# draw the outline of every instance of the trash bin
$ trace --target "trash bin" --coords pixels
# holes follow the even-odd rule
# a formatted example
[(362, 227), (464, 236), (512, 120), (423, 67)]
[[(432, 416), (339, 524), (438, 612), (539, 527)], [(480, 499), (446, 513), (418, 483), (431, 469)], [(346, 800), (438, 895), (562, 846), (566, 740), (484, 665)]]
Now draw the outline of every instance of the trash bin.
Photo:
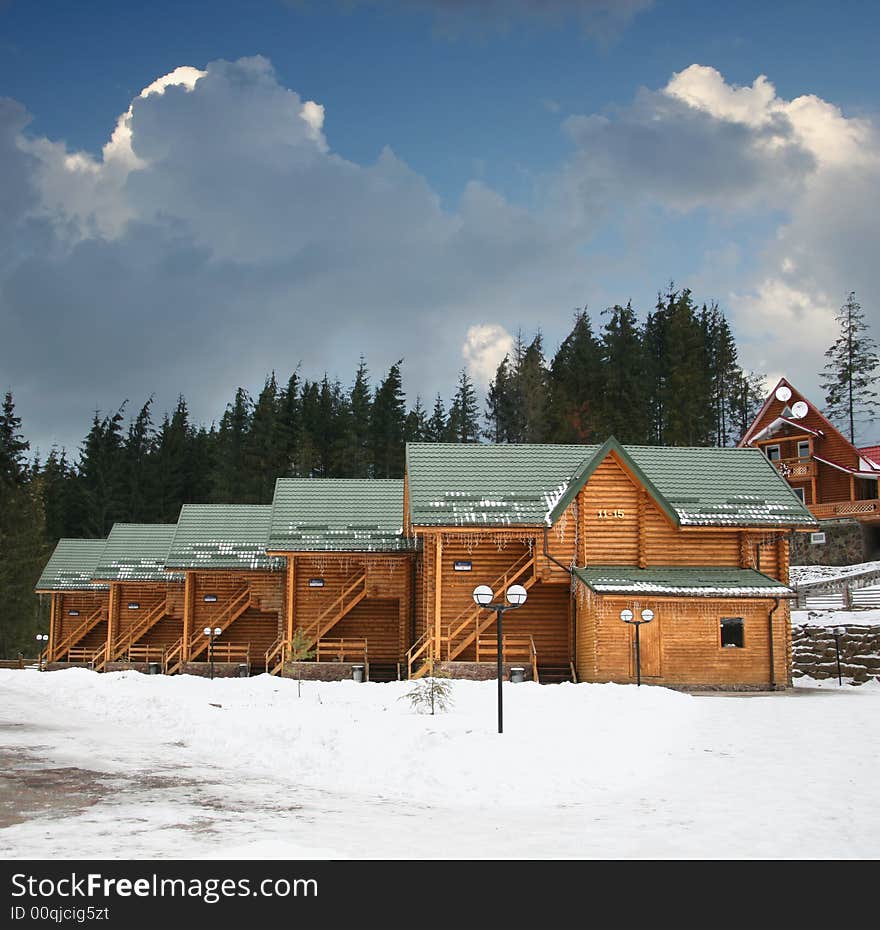
[(238, 677), (243, 678), (249, 677), (249, 667), (247, 663), (241, 663), (238, 667)]
[(364, 682), (365, 672), (365, 665), (352, 665), (352, 677), (354, 681), (360, 683)]
[(148, 674), (153, 675), (160, 674), (160, 662), (148, 662)]
[(525, 671), (524, 667), (511, 667), (510, 672), (510, 681), (513, 683), (521, 683), (525, 681), (524, 677)]

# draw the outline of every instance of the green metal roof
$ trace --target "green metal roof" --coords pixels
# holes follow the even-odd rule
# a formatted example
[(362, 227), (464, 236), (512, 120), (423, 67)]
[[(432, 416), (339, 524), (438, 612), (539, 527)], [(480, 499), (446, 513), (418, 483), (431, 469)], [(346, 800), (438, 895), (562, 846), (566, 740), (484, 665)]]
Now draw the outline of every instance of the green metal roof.
[(577, 578), (598, 594), (613, 594), (715, 597), (786, 597), (794, 595), (794, 591), (771, 577), (752, 569), (708, 567), (655, 567), (640, 569), (627, 566), (590, 566), (573, 570)]
[(91, 583), (92, 575), (106, 543), (105, 539), (82, 539), (62, 538), (58, 542), (35, 587), (36, 591), (92, 590), (105, 592), (109, 586)]
[(461, 526), (550, 525), (557, 519), (607, 455), (613, 450), (637, 476), (675, 525), (782, 526), (815, 526), (816, 520), (771, 463), (755, 448), (621, 446), (613, 437), (602, 446), (569, 445), (407, 444), (407, 461), (411, 507), (410, 518), (414, 525)]
[(533, 444), (523, 445), (407, 443), (406, 455), (410, 502), (410, 520), (415, 525), (491, 525), (544, 524), (548, 513), (568, 488), (571, 477), (582, 463), (597, 450), (598, 446)]
[(276, 483), (267, 550), (272, 551), (396, 551), (412, 548), (412, 542), (402, 536), (404, 483), (402, 479), (349, 479), (279, 478)]
[(165, 571), (165, 563), (176, 528), (175, 524), (140, 524), (116, 523), (112, 528), (93, 575), (95, 580), (120, 581), (183, 581), (183, 574), (171, 574)]
[(272, 509), (270, 505), (213, 504), (187, 504), (182, 507), (166, 563), (166, 567), (181, 569), (244, 569), (281, 571), (284, 567), (284, 559), (270, 559), (266, 553)]

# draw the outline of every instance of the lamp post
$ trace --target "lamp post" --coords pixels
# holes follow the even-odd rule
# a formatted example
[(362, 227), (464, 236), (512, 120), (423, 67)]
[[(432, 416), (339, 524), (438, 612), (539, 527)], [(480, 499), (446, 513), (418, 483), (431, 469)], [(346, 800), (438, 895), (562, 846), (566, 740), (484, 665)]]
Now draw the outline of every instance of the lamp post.
[(507, 603), (493, 603), (494, 593), (488, 585), (478, 585), (473, 592), (473, 600), (479, 606), (496, 612), (497, 642), (498, 734), (503, 733), (503, 699), (502, 695), (503, 673), (503, 637), (502, 618), (505, 611), (521, 607), (527, 600), (527, 591), (523, 586), (514, 584), (508, 588), (506, 594)]
[(215, 637), (219, 636), (222, 632), (221, 628), (217, 627), (213, 628), (209, 627), (205, 627), (203, 631), (205, 635), (209, 637), (209, 644), (208, 649), (209, 653), (210, 673), (210, 679), (213, 680), (214, 674), (214, 663), (213, 644)]
[(833, 633), (835, 642), (836, 655), (837, 673), (839, 686), (842, 686), (842, 676), (840, 654), (840, 637), (846, 633), (846, 628), (842, 626), (834, 627)]
[(640, 626), (653, 620), (655, 615), (653, 611), (648, 608), (646, 608), (641, 611), (639, 620), (635, 619), (633, 611), (629, 609), (625, 609), (621, 611), (619, 616), (622, 621), (635, 627), (635, 643), (636, 657), (637, 679), (637, 685), (639, 688), (641, 683), (640, 664)]
[(43, 644), (48, 642), (49, 638), (49, 634), (41, 633), (36, 635), (36, 640), (38, 643), (38, 670), (42, 671), (43, 669), (42, 657), (43, 649)]

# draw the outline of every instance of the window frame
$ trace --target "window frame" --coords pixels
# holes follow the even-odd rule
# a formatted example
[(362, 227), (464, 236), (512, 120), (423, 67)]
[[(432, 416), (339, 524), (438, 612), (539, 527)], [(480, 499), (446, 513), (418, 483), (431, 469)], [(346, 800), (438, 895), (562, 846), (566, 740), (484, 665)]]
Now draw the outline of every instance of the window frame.
[[(745, 649), (747, 645), (745, 633), (745, 617), (724, 616), (719, 618), (719, 647), (722, 651), (730, 649)], [(739, 626), (741, 643), (724, 643), (724, 634), (725, 622), (738, 622)]]
[[(765, 454), (769, 461), (774, 462), (782, 460), (781, 451), (781, 444), (769, 444), (765, 446)], [(776, 455), (775, 458), (770, 453), (775, 450)]]
[(805, 499), (806, 495), (805, 493), (806, 489), (803, 487), (798, 487), (792, 486), (792, 490), (799, 498), (802, 503), (807, 504)]
[[(798, 459), (806, 459), (810, 458), (812, 453), (810, 440), (797, 440), (797, 455)], [(806, 445), (806, 453), (802, 454), (801, 448)]]

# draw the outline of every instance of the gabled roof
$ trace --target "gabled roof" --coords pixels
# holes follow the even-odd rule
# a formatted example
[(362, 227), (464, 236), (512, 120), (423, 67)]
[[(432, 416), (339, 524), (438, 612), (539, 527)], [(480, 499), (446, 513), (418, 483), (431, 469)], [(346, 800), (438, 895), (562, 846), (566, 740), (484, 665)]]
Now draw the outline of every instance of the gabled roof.
[(543, 525), (549, 512), (568, 488), (571, 476), (599, 447), (594, 445), (558, 445), (540, 444), (520, 445), (407, 443), (406, 456), (411, 524), (423, 526)]
[(604, 459), (613, 452), (645, 488), (675, 525), (773, 526), (813, 526), (817, 521), (759, 449), (623, 446), (611, 437), (603, 446), (559, 445), (407, 444), (407, 457), (411, 523), (416, 526), (542, 526), (554, 523)]
[[(765, 432), (768, 427), (757, 429), (773, 403), (783, 404), (778, 418), (784, 417), (786, 412), (790, 413), (792, 404), (801, 399), (810, 409), (809, 415), (816, 418), (822, 425), (819, 435), (823, 438), (834, 437), (852, 452), (853, 460), (861, 465), (860, 460), (864, 460), (866, 450), (860, 450), (813, 404), (789, 381), (783, 377), (777, 383), (769, 394), (760, 411), (740, 441), (740, 447), (753, 443)], [(854, 468), (852, 464), (837, 462), (831, 462), (825, 458), (825, 463), (856, 474), (867, 472), (867, 476), (872, 476), (872, 472), (880, 469), (880, 465), (874, 462), (862, 472)], [(791, 393), (790, 399), (782, 402), (776, 398), (776, 392), (781, 387), (787, 387)], [(794, 420), (791, 425), (806, 432), (810, 431), (802, 421)]]
[(766, 435), (769, 436), (773, 434), (780, 425), (786, 425), (797, 431), (817, 437), (824, 435), (819, 431), (812, 430), (796, 420), (790, 419), (783, 416), (779, 416), (766, 426), (754, 434), (749, 441), (751, 443), (755, 442)]
[(185, 504), (182, 508), (165, 564), (168, 568), (185, 569), (242, 569), (279, 571), (284, 569), (284, 559), (270, 559), (266, 554), (272, 509), (270, 505), (213, 504)]
[(880, 469), (880, 446), (870, 446), (866, 447), (862, 447), (857, 450), (862, 458), (866, 460), (874, 467)]
[(176, 524), (140, 524), (116, 523), (112, 528), (103, 551), (93, 574), (94, 580), (119, 581), (183, 581), (183, 575), (166, 573), (165, 563), (176, 528)]
[(577, 578), (598, 594), (621, 594), (653, 596), (734, 597), (790, 597), (795, 591), (776, 580), (753, 569), (721, 568), (716, 566), (694, 567), (654, 567), (643, 569), (626, 566), (589, 566), (573, 570)]
[(403, 511), (404, 483), (402, 479), (351, 479), (279, 478), (276, 482), (267, 546), (268, 552), (317, 551), (396, 551), (413, 549), (413, 542), (403, 536)]
[(92, 576), (107, 539), (82, 539), (62, 538), (58, 542), (35, 587), (35, 591), (42, 592), (77, 590), (106, 591), (109, 586), (92, 583)]

